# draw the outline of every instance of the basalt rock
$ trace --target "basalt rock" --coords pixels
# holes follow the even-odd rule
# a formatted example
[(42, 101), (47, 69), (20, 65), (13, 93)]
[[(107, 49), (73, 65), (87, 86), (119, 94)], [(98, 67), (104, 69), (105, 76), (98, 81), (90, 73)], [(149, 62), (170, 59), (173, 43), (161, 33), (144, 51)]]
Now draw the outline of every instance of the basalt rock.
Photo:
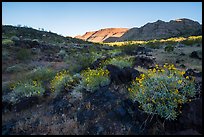
[(198, 52), (197, 51), (193, 51), (190, 55), (191, 58), (200, 59), (201, 61), (202, 58), (198, 56)]
[(20, 98), (20, 102), (16, 103), (14, 106), (15, 111), (19, 112), (23, 110), (27, 109), (31, 107), (39, 102), (39, 97), (35, 96), (30, 96), (32, 97), (25, 97), (21, 99)]
[(119, 68), (119, 67), (112, 65), (108, 65), (106, 66), (109, 72), (110, 72), (110, 76), (111, 82), (115, 82), (117, 84), (125, 83), (129, 82), (134, 79), (138, 76), (139, 76), (140, 72), (132, 68), (126, 67), (122, 69)]
[(134, 65), (136, 66), (140, 66), (146, 68), (150, 68), (154, 63), (154, 59), (148, 57), (142, 56), (136, 56), (135, 60), (134, 61)]

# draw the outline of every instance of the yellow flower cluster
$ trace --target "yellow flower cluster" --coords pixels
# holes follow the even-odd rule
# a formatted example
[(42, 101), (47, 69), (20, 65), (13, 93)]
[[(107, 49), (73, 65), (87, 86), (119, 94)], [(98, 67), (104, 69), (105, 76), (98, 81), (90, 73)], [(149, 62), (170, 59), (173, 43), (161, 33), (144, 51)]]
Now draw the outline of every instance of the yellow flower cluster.
[(13, 90), (17, 87), (18, 84), (19, 86), (20, 82), (15, 82), (17, 83), (13, 83), (10, 85), (10, 89)]
[(174, 65), (175, 64), (169, 64), (169, 66), (166, 62), (163, 67), (168, 69), (169, 70), (175, 70), (176, 69)]
[(82, 74), (82, 79), (83, 83), (87, 88), (91, 90), (96, 88), (100, 86), (100, 85), (104, 83), (104, 84), (108, 84), (109, 82), (109, 72), (106, 68), (105, 70), (101, 68), (93, 69), (88, 68), (88, 69), (83, 71)]
[(45, 91), (41, 84), (41, 82), (33, 80), (29, 80), (25, 81), (20, 81), (12, 84), (10, 88), (13, 90), (7, 95), (12, 97), (11, 98), (10, 101), (14, 103), (16, 102), (23, 97), (30, 97), (36, 95), (38, 96), (43, 95), (43, 94)]
[(56, 88), (57, 85), (60, 84), (61, 81), (67, 76), (69, 76), (69, 71), (65, 70), (61, 70), (63, 71), (58, 72), (54, 78), (54, 79), (51, 80), (51, 91), (54, 92)]
[(29, 81), (26, 81), (31, 83), (25, 83), (20, 81), (15, 83), (13, 83), (10, 85), (10, 89), (13, 90), (19, 86), (21, 86), (25, 87), (25, 88), (29, 86), (36, 87), (40, 87), (41, 85), (41, 83), (39, 81), (35, 80), (31, 81), (33, 82)]
[(109, 71), (107, 70), (108, 69), (104, 70), (101, 68), (99, 68), (95, 70), (88, 68), (88, 69), (82, 72), (82, 76), (85, 77), (86, 77), (86, 81), (90, 81), (91, 78), (94, 78), (102, 76), (108, 76), (109, 75)]
[[(175, 119), (177, 115), (177, 107), (180, 112), (181, 110), (181, 105), (187, 102), (189, 97), (193, 97), (195, 94), (195, 86), (193, 82), (189, 80), (189, 76), (184, 77), (185, 71), (183, 71), (176, 69), (174, 65), (165, 63), (163, 66), (155, 65), (155, 67), (153, 68), (148, 70), (147, 73), (142, 74), (133, 81), (132, 80), (132, 85), (128, 89), (130, 96), (133, 100), (137, 100), (140, 104), (141, 108), (146, 112), (152, 113), (153, 111), (163, 117), (165, 117), (165, 115), (171, 115), (173, 116), (169, 118), (171, 119)], [(164, 114), (162, 109), (165, 109), (163, 108), (168, 109), (165, 113), (169, 113), (168, 114)]]

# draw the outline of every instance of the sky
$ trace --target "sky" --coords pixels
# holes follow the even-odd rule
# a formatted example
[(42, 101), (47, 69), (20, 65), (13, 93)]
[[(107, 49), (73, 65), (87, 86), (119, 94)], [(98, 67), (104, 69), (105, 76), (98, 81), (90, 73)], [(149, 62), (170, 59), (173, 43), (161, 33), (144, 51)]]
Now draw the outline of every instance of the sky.
[(158, 20), (168, 21), (173, 20), (180, 18), (186, 18), (191, 19), (198, 22), (202, 25), (202, 2), (2, 2), (2, 25), (13, 25), (15, 26), (19, 24), (23, 27), (25, 25), (36, 29), (41, 28), (65, 36), (71, 36), (82, 35), (88, 31), (94, 31), (105, 28), (127, 28), (140, 27), (144, 25), (149, 22), (154, 22)]

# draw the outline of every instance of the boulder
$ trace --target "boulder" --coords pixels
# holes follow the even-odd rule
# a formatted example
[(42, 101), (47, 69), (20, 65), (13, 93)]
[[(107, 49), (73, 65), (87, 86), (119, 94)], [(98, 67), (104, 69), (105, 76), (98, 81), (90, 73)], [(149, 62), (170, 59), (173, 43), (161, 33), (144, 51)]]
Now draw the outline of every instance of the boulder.
[(199, 47), (202, 45), (198, 44), (195, 46)]
[(143, 56), (136, 56), (135, 60), (134, 61), (134, 65), (136, 66), (140, 66), (145, 68), (149, 68), (154, 64), (154, 60), (151, 58)]
[(139, 77), (140, 72), (134, 69), (129, 67), (124, 67), (126, 68), (120, 69), (119, 67), (112, 65), (107, 65), (106, 67), (110, 73), (110, 76), (111, 82), (115, 82), (116, 84), (120, 84), (129, 82), (136, 78), (138, 75)]
[(123, 82), (127, 83), (128, 82), (132, 81), (133, 80), (140, 75), (140, 72), (138, 70), (128, 67), (124, 67), (122, 70), (122, 76), (121, 74), (122, 78), (121, 76)]
[(110, 78), (111, 82), (115, 82), (116, 84), (120, 84), (121, 82), (120, 76), (121, 74), (122, 73), (120, 68), (116, 66), (112, 65), (107, 65), (106, 67), (110, 73)]
[(37, 96), (32, 96), (30, 97), (25, 97), (21, 99), (20, 100), (19, 102), (14, 105), (14, 108), (16, 112), (19, 112), (23, 110), (27, 109), (31, 107), (39, 102), (39, 97)]
[(182, 112), (182, 114), (178, 116), (177, 120), (173, 121), (166, 121), (165, 124), (165, 128), (166, 132), (168, 132), (172, 134), (177, 133), (181, 131), (193, 128), (194, 129), (200, 133), (202, 134), (202, 102), (202, 98), (195, 100), (187, 104), (184, 104)]
[(90, 65), (90, 69), (95, 69), (99, 67), (100, 63), (108, 58), (109, 57), (104, 57), (106, 58), (100, 58), (93, 62), (94, 63)]
[(12, 103), (11, 103), (7, 101), (3, 101), (2, 99), (2, 112), (5, 112), (9, 110), (10, 112), (12, 108)]
[(185, 56), (186, 54), (182, 52), (181, 51), (180, 56)]
[(197, 51), (193, 51), (190, 55), (191, 58), (200, 59), (200, 60), (203, 59), (198, 56), (198, 52)]
[(187, 69), (184, 75), (184, 77), (188, 76), (201, 77), (202, 77), (202, 72), (197, 72), (192, 69)]
[(180, 66), (181, 68), (185, 68), (187, 67), (183, 64), (181, 64)]
[(181, 62), (180, 61), (178, 58), (176, 61), (177, 64)]

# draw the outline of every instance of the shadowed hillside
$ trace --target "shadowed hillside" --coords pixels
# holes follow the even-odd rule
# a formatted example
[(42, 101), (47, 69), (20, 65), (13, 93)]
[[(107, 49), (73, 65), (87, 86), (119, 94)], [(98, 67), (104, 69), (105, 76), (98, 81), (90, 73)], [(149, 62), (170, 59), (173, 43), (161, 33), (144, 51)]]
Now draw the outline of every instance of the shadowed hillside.
[(202, 24), (201, 26), (198, 22), (188, 19), (178, 19), (176, 20), (171, 20), (170, 22), (166, 22), (159, 20), (155, 22), (151, 23), (148, 23), (143, 26), (139, 28), (134, 28), (130, 29), (119, 38), (118, 41), (135, 40), (146, 40), (157, 39), (175, 37), (196, 35), (202, 35)]
[[(55, 33), (51, 32), (44, 31), (40, 31), (32, 28), (24, 27), (17, 27), (9, 25), (2, 25), (2, 38), (6, 38), (10, 39), (12, 36), (15, 39), (16, 38), (20, 40), (32, 40), (34, 39), (40, 42), (51, 43), (49, 44), (54, 44), (65, 43), (63, 44), (72, 43), (87, 43), (85, 44), (90, 43), (79, 39), (68, 37), (64, 37)], [(15, 35), (15, 38), (14, 37)]]

